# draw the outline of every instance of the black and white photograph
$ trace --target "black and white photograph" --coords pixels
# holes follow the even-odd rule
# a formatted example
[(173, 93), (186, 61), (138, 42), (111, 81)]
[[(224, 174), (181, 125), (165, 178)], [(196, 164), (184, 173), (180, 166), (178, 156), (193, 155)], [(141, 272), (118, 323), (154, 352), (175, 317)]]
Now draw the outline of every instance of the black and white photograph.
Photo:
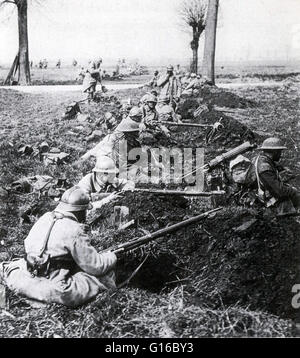
[(98, 339), (100, 353), (123, 353), (133, 356), (149, 353), (200, 353), (198, 338), (300, 338), (300, 0), (0, 0), (0, 338), (29, 338)]

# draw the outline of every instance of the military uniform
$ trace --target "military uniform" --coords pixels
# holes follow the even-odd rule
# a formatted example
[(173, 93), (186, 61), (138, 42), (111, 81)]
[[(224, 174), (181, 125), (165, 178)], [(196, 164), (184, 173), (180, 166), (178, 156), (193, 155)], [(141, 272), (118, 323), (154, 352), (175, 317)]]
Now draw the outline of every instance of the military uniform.
[(161, 88), (160, 96), (169, 96), (171, 103), (172, 103), (175, 98), (179, 98), (181, 95), (181, 90), (182, 90), (180, 81), (173, 74), (170, 78), (168, 75), (163, 75), (157, 82), (157, 86)]
[(126, 180), (127, 179), (121, 179), (115, 178), (113, 182), (105, 184), (98, 181), (97, 180), (97, 173), (89, 173), (83, 178), (81, 180), (77, 185), (82, 189), (89, 195), (93, 194), (94, 193), (105, 193), (116, 192), (124, 190), (133, 190), (135, 186), (134, 182)]
[(296, 189), (285, 184), (281, 180), (278, 168), (274, 161), (266, 154), (263, 153), (255, 158), (250, 168), (246, 181), (251, 182), (250, 186), (258, 191), (257, 197), (262, 204), (267, 207), (272, 207), (276, 210), (278, 214), (283, 214), (287, 211), (295, 211), (295, 208), (300, 208), (300, 195)]
[(143, 109), (144, 117), (142, 123), (142, 129), (140, 134), (140, 138), (142, 139), (144, 144), (150, 144), (158, 140), (162, 135), (169, 136), (169, 130), (159, 122), (159, 115), (156, 109), (152, 109), (147, 106), (144, 106)]
[(158, 115), (159, 122), (160, 121), (165, 121), (178, 122), (178, 118), (177, 118), (174, 110), (171, 105), (165, 104), (158, 104), (156, 108)]
[[(113, 270), (117, 259), (115, 254), (111, 252), (103, 253), (98, 253), (93, 246), (91, 246), (89, 237), (84, 231), (83, 227), (72, 213), (56, 209), (53, 213), (48, 212), (42, 216), (32, 228), (25, 241), (25, 253), (39, 253), (44, 244), (45, 238), (50, 231), (48, 242), (44, 253), (50, 256), (50, 264), (47, 276), (34, 276), (28, 269), (25, 259), (0, 264), (0, 275), (5, 284), (12, 290), (18, 294), (24, 295), (32, 299), (49, 303), (57, 303), (72, 307), (79, 306), (93, 298), (102, 291), (115, 288), (115, 278)], [(59, 217), (52, 226), (55, 217)]]
[(202, 84), (200, 80), (196, 78), (193, 78), (188, 84), (184, 91), (181, 93), (184, 95), (189, 95), (198, 94)]
[(98, 81), (101, 85), (101, 71), (100, 67), (98, 68), (95, 67), (97, 66), (93, 63), (90, 68), (87, 69), (85, 73), (85, 76), (83, 82), (83, 91), (84, 93), (89, 92), (95, 92), (97, 83)]
[(149, 82), (147, 82), (144, 86), (150, 87), (152, 88), (156, 88), (157, 86), (157, 84), (159, 77), (158, 73), (157, 75), (154, 75)]
[(116, 131), (108, 135), (99, 143), (95, 147), (90, 150), (81, 158), (85, 160), (93, 156), (94, 157), (107, 156), (111, 158), (116, 164), (119, 164), (119, 167), (124, 169), (129, 166), (136, 162), (128, 160), (128, 155), (132, 149), (140, 148), (140, 142), (135, 137), (129, 136), (125, 136), (125, 134), (116, 130)]

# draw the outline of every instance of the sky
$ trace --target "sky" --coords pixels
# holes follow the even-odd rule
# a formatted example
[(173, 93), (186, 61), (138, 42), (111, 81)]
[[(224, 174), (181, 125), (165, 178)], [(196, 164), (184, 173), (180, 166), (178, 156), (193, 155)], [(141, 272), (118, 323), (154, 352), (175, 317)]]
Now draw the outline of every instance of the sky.
[[(177, 10), (183, 0), (42, 0), (42, 5), (38, 6), (34, 0), (29, 0), (29, 11), (28, 15), (29, 29), (30, 58), (36, 61), (42, 58), (52, 60), (88, 59), (96, 57), (115, 61), (119, 58), (136, 59), (146, 64), (170, 61), (175, 58), (178, 62), (188, 62), (191, 56), (191, 51), (189, 46), (190, 34), (181, 27)], [(300, 59), (300, 0), (220, 0), (220, 5), (216, 55), (217, 62), (230, 61), (280, 61)], [(18, 45), (17, 16), (13, 5), (8, 5), (0, 11), (0, 64), (11, 63), (17, 52)], [(200, 58), (202, 58), (204, 35), (200, 44)]]

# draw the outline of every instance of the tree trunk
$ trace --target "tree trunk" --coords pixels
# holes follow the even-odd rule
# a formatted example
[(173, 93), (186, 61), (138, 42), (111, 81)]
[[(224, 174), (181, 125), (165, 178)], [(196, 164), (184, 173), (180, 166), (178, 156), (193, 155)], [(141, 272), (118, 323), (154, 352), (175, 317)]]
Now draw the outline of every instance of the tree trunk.
[(209, 0), (205, 33), (205, 44), (204, 48), (203, 69), (203, 75), (207, 77), (209, 81), (213, 84), (215, 84), (215, 58), (216, 36), (217, 22), (218, 14), (219, 0)]
[(198, 74), (198, 57), (199, 39), (200, 37), (197, 32), (196, 28), (194, 28), (193, 31), (193, 39), (191, 43), (191, 47), (193, 54), (193, 58), (192, 63), (190, 68), (190, 72)]
[(193, 53), (193, 58), (191, 67), (191, 71), (192, 73), (196, 73), (197, 75), (198, 69), (198, 48), (194, 48), (192, 49)]
[(21, 0), (17, 3), (18, 13), (18, 20), (19, 42), (19, 81), (18, 81), (20, 85), (30, 85), (31, 80), (30, 77), (29, 53), (28, 38), (27, 12), (27, 0)]

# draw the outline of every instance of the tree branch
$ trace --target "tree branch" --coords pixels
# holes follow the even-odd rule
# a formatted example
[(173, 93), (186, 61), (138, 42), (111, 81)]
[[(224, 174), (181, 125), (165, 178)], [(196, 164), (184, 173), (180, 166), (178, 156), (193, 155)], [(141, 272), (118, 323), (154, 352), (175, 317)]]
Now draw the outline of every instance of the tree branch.
[(4, 0), (0, 2), (0, 6), (6, 4), (6, 3), (10, 3), (16, 5), (17, 5), (15, 1), (11, 0)]

